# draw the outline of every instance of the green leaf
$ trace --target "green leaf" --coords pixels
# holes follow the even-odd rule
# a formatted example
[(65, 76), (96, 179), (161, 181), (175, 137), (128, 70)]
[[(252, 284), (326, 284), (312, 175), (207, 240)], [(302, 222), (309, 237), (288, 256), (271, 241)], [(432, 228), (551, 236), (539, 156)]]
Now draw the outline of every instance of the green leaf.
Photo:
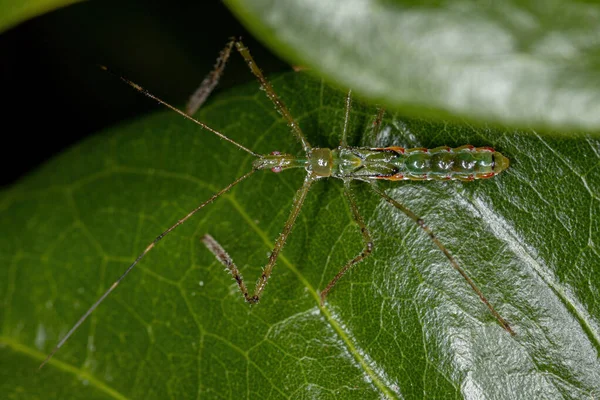
[(522, 1), (481, 2), (472, 0), (419, 2), (398, 0), (349, 0), (340, 5), (338, 1), (226, 0), (228, 5), (253, 33), (290, 61), (308, 67), (343, 87), (350, 87), (363, 96), (414, 115), (442, 118), (454, 117), (519, 126), (558, 129), (567, 133), (574, 128), (599, 132), (600, 126), (600, 4), (596, 2), (557, 0), (542, 2), (532, 0)]
[[(387, 115), (381, 135), (371, 133), (375, 108), (354, 104), (349, 143), (356, 145), (458, 146), (466, 144), (495, 146), (512, 160), (510, 170), (490, 180), (471, 182), (385, 182), (385, 190), (423, 218), (518, 334), (511, 338), (421, 229), (359, 182), (355, 183), (357, 203), (376, 243), (373, 255), (346, 274), (333, 289), (324, 308), (320, 308), (318, 293), (346, 262), (362, 250), (361, 235), (346, 205), (339, 180), (327, 179), (315, 183), (258, 306), (246, 305), (231, 277), (199, 241), (206, 232), (217, 239), (237, 263), (250, 285), (257, 279), (283, 224), (305, 171), (258, 172), (163, 239), (40, 372), (36, 368), (61, 337), (158, 234), (248, 169), (254, 158), (170, 111), (112, 128), (60, 156), (0, 196), (0, 288), (2, 332), (0, 338), (0, 391), (7, 398), (326, 398), (355, 399), (402, 398), (587, 398), (600, 394), (599, 328), (600, 142), (594, 139), (549, 139), (528, 133), (410, 119), (400, 115)], [(280, 116), (255, 84), (215, 97), (197, 117), (257, 152), (284, 151), (300, 155), (301, 148)], [(344, 95), (305, 75), (292, 73), (275, 78), (272, 83), (314, 146), (338, 146), (343, 123)]]
[(0, 33), (26, 20), (67, 5), (75, 3), (82, 0), (0, 0)]

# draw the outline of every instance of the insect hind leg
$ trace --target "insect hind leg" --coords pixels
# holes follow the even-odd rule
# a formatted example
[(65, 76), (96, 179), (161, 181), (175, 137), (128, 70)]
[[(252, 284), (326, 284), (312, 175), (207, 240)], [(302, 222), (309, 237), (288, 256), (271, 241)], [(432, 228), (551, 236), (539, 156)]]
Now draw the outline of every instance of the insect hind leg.
[(379, 188), (375, 182), (370, 185), (375, 192), (390, 204), (401, 211), (418, 225), (430, 238), (433, 242), (442, 252), (446, 257), (454, 269), (458, 271), (472, 289), (479, 297), (482, 302), (486, 305), (490, 312), (497, 320), (502, 327), (509, 333), (514, 336), (515, 334), (508, 322), (498, 313), (474, 282), (460, 266), (453, 256), (437, 237), (435, 233), (425, 224), (424, 220), (417, 215), (405, 206), (392, 198)]

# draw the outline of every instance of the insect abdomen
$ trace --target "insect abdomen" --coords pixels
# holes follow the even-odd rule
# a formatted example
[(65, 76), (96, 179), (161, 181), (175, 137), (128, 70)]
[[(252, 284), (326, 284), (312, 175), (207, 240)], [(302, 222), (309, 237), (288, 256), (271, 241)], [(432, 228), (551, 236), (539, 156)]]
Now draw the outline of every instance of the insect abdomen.
[(334, 176), (362, 179), (409, 180), (448, 180), (455, 179), (468, 181), (472, 180), (489, 178), (505, 170), (509, 164), (509, 160), (500, 153), (489, 147), (476, 147), (468, 145), (456, 148), (440, 147), (431, 149), (421, 148), (413, 148), (407, 149), (399, 147), (377, 148), (340, 148), (335, 151), (334, 157), (337, 168)]

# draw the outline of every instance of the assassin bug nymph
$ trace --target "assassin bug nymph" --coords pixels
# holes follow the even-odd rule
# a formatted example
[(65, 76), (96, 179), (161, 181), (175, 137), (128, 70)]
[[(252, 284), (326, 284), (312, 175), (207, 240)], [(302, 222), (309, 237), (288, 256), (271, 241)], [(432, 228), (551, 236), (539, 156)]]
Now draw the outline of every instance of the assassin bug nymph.
[[(453, 148), (444, 146), (431, 149), (392, 147), (378, 148), (352, 147), (347, 145), (347, 135), (351, 105), (351, 91), (347, 92), (341, 145), (335, 149), (312, 147), (290, 113), (257, 66), (244, 44), (239, 39), (231, 39), (221, 53), (213, 70), (205, 79), (190, 100), (185, 113), (153, 95), (140, 86), (125, 78), (118, 77), (124, 82), (151, 99), (155, 100), (193, 122), (255, 157), (251, 170), (222, 189), (198, 206), (153, 240), (125, 271), (83, 315), (59, 342), (39, 367), (43, 367), (86, 319), (118, 285), (137, 264), (160, 240), (207, 205), (259, 170), (270, 170), (276, 173), (292, 168), (304, 168), (307, 173), (303, 184), (294, 197), (291, 211), (251, 295), (236, 265), (220, 244), (210, 234), (203, 235), (202, 242), (231, 273), (247, 303), (254, 304), (259, 301), (278, 258), (293, 227), (312, 184), (323, 178), (337, 178), (343, 180), (345, 196), (354, 220), (359, 227), (363, 240), (363, 250), (347, 262), (320, 293), (322, 307), (329, 292), (348, 270), (369, 256), (375, 248), (370, 232), (355, 202), (351, 182), (356, 180), (369, 184), (374, 192), (417, 224), (476, 293), (502, 327), (513, 336), (515, 332), (495, 309), (434, 233), (418, 215), (391, 197), (376, 184), (378, 180), (398, 181), (403, 180), (455, 180), (468, 181), (491, 178), (508, 168), (509, 160), (499, 152), (489, 147), (476, 147), (469, 145)], [(193, 112), (202, 104), (216, 85), (234, 46), (246, 62), (264, 90), (301, 144), (304, 152), (303, 157), (276, 152), (266, 155), (258, 154), (192, 117)], [(379, 129), (384, 111), (380, 110), (375, 121), (375, 129)]]

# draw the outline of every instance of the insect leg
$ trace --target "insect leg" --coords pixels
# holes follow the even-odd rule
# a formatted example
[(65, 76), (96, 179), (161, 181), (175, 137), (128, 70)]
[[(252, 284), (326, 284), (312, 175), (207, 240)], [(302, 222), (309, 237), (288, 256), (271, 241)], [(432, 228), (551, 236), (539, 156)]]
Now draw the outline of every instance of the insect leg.
[(158, 242), (172, 231), (191, 217), (200, 210), (228, 191), (233, 187), (254, 173), (257, 170), (253, 169), (213, 195), (207, 200), (198, 206), (154, 239), (135, 260), (125, 271), (83, 315), (59, 342), (49, 354), (39, 367), (41, 369), (62, 346), (87, 318), (119, 284), (149, 251), (154, 248)]
[(191, 96), (186, 106), (186, 114), (192, 115), (200, 108), (217, 85), (221, 76), (222, 75), (233, 46), (236, 40), (235, 38), (231, 38), (219, 55), (213, 69), (204, 79), (196, 91)]
[(376, 138), (379, 133), (381, 126), (382, 120), (385, 113), (385, 108), (379, 108), (376, 117), (375, 121), (373, 123), (373, 132)]
[(361, 253), (349, 261), (345, 265), (329, 283), (324, 290), (320, 293), (321, 299), (321, 304), (322, 306), (329, 292), (337, 282), (351, 267), (360, 262), (370, 255), (373, 249), (373, 243), (367, 227), (359, 211), (352, 194), (351, 187), (351, 181), (347, 179), (344, 183), (344, 194), (351, 208), (355, 222), (359, 225), (361, 233), (363, 237), (364, 247)]
[(221, 263), (229, 270), (236, 281), (246, 301), (251, 304), (257, 304), (271, 274), (280, 252), (285, 244), (288, 237), (299, 214), (311, 185), (316, 178), (308, 174), (303, 185), (297, 192), (294, 198), (292, 209), (283, 229), (278, 238), (260, 277), (256, 284), (253, 296), (249, 296), (247, 288), (241, 275), (237, 267), (233, 262), (231, 258), (217, 241), (208, 234), (203, 237), (202, 241)]
[(285, 105), (275, 92), (271, 85), (264, 76), (262, 72), (252, 57), (247, 47), (239, 39), (235, 44), (236, 48), (260, 83), (269, 98), (274, 104), (279, 113), (284, 117), (294, 134), (301, 143), (305, 152), (309, 155), (312, 148), (302, 132), (299, 126)]
[(449, 261), (453, 268), (456, 269), (469, 285), (477, 294), (481, 300), (488, 308), (490, 312), (507, 332), (514, 336), (515, 333), (510, 326), (507, 321), (505, 321), (490, 303), (480, 290), (467, 274), (459, 265), (455, 259), (437, 237), (433, 231), (428, 227), (422, 219), (409, 209), (389, 196), (374, 183), (370, 185), (374, 191), (390, 204), (401, 211), (418, 225), (430, 238), (433, 242), (443, 253)]
[(203, 243), (215, 256), (219, 262), (221, 262), (231, 273), (245, 299), (249, 303), (253, 303), (252, 299), (249, 295), (247, 287), (239, 270), (229, 255), (219, 243), (209, 234), (205, 234), (201, 239)]
[(351, 98), (352, 92), (350, 88), (346, 96), (345, 107), (345, 113), (343, 129), (342, 135), (341, 146), (347, 146), (347, 133), (349, 125), (350, 112), (351, 108), (352, 96)]

